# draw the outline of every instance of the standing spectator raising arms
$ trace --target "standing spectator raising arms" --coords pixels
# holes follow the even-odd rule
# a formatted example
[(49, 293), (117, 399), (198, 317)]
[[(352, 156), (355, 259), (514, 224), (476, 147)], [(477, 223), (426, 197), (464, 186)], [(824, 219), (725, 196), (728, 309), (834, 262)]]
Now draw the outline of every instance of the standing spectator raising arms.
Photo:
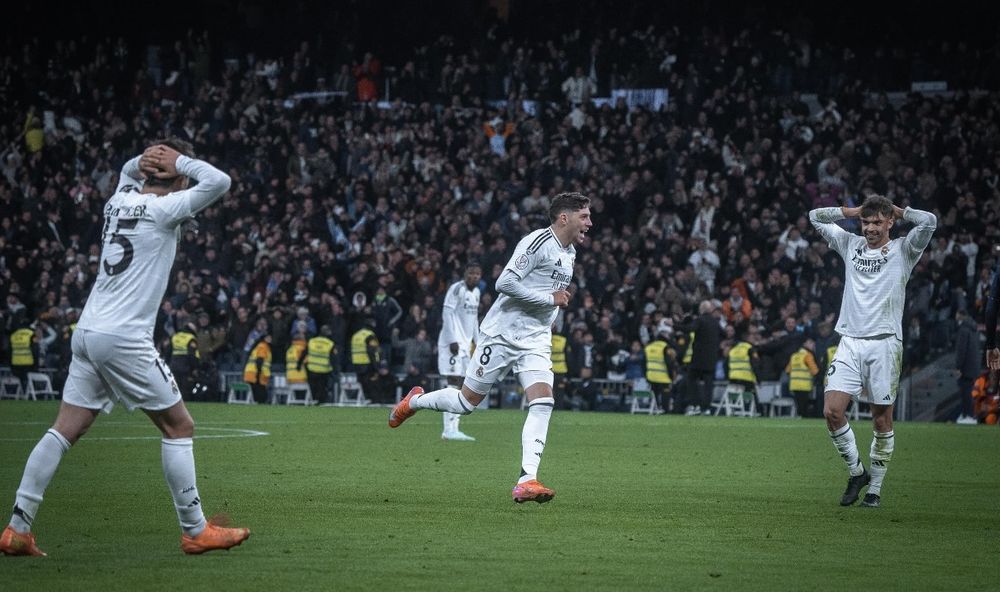
[[(205, 520), (197, 487), (193, 450), (194, 424), (170, 371), (159, 357), (151, 339), (158, 306), (163, 297), (176, 252), (180, 225), (221, 197), (230, 188), (230, 177), (207, 163), (193, 158), (191, 146), (182, 140), (171, 139), (150, 148), (125, 164), (116, 192), (106, 204), (100, 272), (72, 338), (72, 360), (57, 419), (29, 455), (17, 493), (11, 522), (0, 537), (0, 552), (10, 555), (43, 555), (30, 530), (45, 491), (65, 452), (87, 431), (101, 410), (109, 411), (116, 401), (144, 411), (163, 434), (161, 447), (162, 467), (183, 533), (180, 546), (185, 553), (194, 554), (237, 546), (249, 537), (249, 529), (219, 527)], [(198, 182), (195, 188), (187, 189), (190, 178)]]
[[(914, 266), (929, 243), (936, 226), (936, 217), (931, 213), (911, 208), (901, 209), (883, 196), (870, 195), (861, 207), (821, 208), (810, 211), (810, 221), (846, 263), (846, 277), (844, 295), (836, 328), (842, 339), (827, 373), (824, 410), (830, 436), (850, 471), (850, 479), (840, 504), (845, 506), (854, 504), (865, 484), (869, 487), (862, 504), (873, 508), (880, 505), (881, 485), (894, 449), (892, 418), (902, 360), (902, 319), (905, 297), (905, 287)], [(865, 389), (870, 398), (875, 435), (870, 449), (871, 473), (866, 470), (859, 457), (855, 436), (844, 414), (853, 399), (857, 399)], [(890, 240), (889, 233), (896, 219), (903, 219), (916, 225), (905, 237)], [(863, 237), (842, 230), (835, 222), (845, 218), (860, 218)]]
[(549, 420), (554, 407), (551, 353), (551, 329), (559, 308), (567, 306), (571, 297), (567, 289), (572, 280), (576, 255), (575, 244), (581, 243), (592, 224), (590, 217), (590, 199), (578, 193), (561, 193), (553, 199), (549, 210), (550, 226), (530, 233), (521, 240), (496, 283), (499, 295), (481, 324), (474, 363), (468, 367), (461, 390), (451, 387), (427, 393), (417, 386), (390, 412), (389, 427), (396, 428), (421, 408), (468, 415), (485, 397), (492, 387), (511, 371), (515, 373), (527, 399), (528, 413), (523, 427), (521, 473), (511, 495), (516, 503), (534, 501), (541, 503), (551, 500), (556, 493), (537, 481), (537, 471), (545, 445)]

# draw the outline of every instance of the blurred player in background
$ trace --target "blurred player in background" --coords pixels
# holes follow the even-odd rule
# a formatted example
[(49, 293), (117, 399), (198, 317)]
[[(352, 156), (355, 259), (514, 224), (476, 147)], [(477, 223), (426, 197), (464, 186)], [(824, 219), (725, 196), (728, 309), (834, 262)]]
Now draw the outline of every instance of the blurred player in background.
[[(442, 327), (438, 339), (438, 369), (440, 374), (447, 378), (448, 384), (455, 388), (460, 388), (475, 346), (480, 298), (479, 282), (483, 272), (478, 262), (469, 262), (466, 266), (463, 280), (456, 282), (449, 287), (443, 304), (442, 319)], [(476, 439), (461, 432), (459, 428), (460, 414), (444, 411), (442, 438), (446, 440), (465, 441), (473, 441)]]

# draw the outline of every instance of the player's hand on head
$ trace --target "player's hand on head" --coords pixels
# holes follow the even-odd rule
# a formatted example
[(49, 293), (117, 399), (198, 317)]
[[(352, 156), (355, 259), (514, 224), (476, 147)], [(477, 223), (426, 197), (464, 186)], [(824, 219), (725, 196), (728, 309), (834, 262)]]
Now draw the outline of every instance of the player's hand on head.
[(164, 179), (177, 176), (176, 162), (181, 153), (171, 148), (161, 144), (157, 144), (146, 149), (142, 156), (140, 164), (141, 169), (143, 165), (143, 161), (149, 166), (156, 170), (150, 174), (155, 177)]

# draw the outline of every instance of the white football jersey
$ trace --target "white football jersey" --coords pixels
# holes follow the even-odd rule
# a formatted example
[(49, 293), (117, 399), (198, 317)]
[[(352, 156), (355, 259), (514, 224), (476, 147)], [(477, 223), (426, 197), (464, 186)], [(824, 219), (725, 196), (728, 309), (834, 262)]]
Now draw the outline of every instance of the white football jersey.
[(905, 237), (893, 239), (879, 249), (868, 249), (866, 238), (846, 231), (834, 222), (845, 218), (839, 207), (814, 209), (810, 213), (810, 221), (845, 261), (846, 274), (843, 299), (836, 329), (839, 334), (856, 338), (863, 338), (892, 334), (902, 341), (902, 319), (905, 301), (905, 288), (913, 268), (928, 244), (936, 227), (936, 217), (928, 212), (906, 208), (904, 219), (915, 224)]
[(448, 346), (452, 343), (458, 343), (461, 349), (466, 354), (471, 353), (471, 345), (476, 338), (478, 322), (478, 312), (480, 300), (480, 290), (478, 286), (469, 291), (464, 280), (454, 283), (449, 287), (443, 304), (442, 327), (438, 340), (438, 346)]
[(174, 261), (181, 223), (190, 218), (206, 204), (222, 195), (229, 187), (229, 177), (209, 164), (181, 156), (178, 160), (178, 171), (200, 182), (196, 187), (162, 196), (142, 192), (143, 181), (137, 178), (136, 158), (125, 166), (116, 192), (105, 205), (101, 255), (98, 276), (81, 314), (77, 327), (100, 333), (113, 334), (131, 338), (152, 338), (156, 315), (168, 283), (170, 271)]
[[(566, 289), (572, 280), (576, 251), (574, 245), (562, 246), (550, 227), (530, 232), (518, 243), (512, 256), (501, 274), (514, 273), (524, 288), (540, 294), (550, 295), (556, 291)], [(551, 346), (551, 326), (558, 313), (558, 307), (553, 304), (530, 304), (501, 293), (486, 315), (480, 327), (480, 333), (494, 337), (501, 337), (525, 349), (549, 350)]]

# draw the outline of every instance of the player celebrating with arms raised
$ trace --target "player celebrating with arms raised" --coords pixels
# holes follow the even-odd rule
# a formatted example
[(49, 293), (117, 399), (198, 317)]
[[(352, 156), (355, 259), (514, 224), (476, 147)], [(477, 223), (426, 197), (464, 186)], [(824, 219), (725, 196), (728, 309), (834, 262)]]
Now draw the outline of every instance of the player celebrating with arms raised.
[(572, 280), (576, 251), (574, 245), (580, 243), (591, 226), (590, 199), (578, 193), (561, 193), (553, 198), (549, 210), (550, 226), (530, 233), (519, 242), (496, 284), (499, 295), (480, 325), (480, 341), (466, 372), (461, 390), (451, 387), (427, 393), (417, 386), (391, 411), (388, 426), (396, 428), (421, 408), (467, 415), (483, 400), (493, 386), (511, 370), (515, 373), (528, 401), (528, 413), (523, 426), (521, 475), (511, 495), (516, 503), (531, 501), (543, 503), (552, 499), (556, 493), (537, 481), (537, 472), (546, 439), (549, 421), (554, 405), (551, 354), (551, 327), (559, 308), (569, 305), (570, 294), (566, 289)]
[[(153, 327), (175, 256), (181, 224), (220, 198), (231, 187), (229, 176), (207, 163), (187, 156), (193, 153), (189, 143), (173, 138), (150, 148), (125, 164), (115, 193), (106, 204), (101, 268), (72, 338), (72, 359), (57, 418), (29, 455), (17, 493), (11, 521), (0, 537), (0, 552), (9, 555), (46, 555), (37, 546), (30, 528), (45, 491), (66, 451), (88, 430), (102, 409), (109, 412), (115, 402), (143, 410), (162, 433), (162, 468), (182, 530), (181, 547), (186, 554), (197, 554), (216, 549), (227, 549), (243, 542), (250, 534), (247, 528), (225, 528), (205, 521), (197, 487), (193, 451), (194, 422), (185, 405), (170, 370), (159, 357), (153, 343)], [(189, 179), (196, 180), (198, 185), (188, 190)]]
[[(840, 502), (844, 506), (853, 505), (865, 485), (869, 486), (862, 505), (872, 507), (880, 506), (881, 487), (894, 447), (892, 417), (898, 386), (902, 355), (902, 319), (905, 297), (905, 287), (914, 266), (929, 243), (936, 226), (936, 217), (931, 213), (911, 208), (901, 209), (883, 196), (870, 194), (860, 208), (836, 207), (814, 209), (809, 213), (810, 221), (845, 261), (846, 274), (843, 300), (835, 330), (843, 337), (827, 373), (824, 413), (832, 440), (850, 471), (849, 482)], [(867, 471), (860, 459), (854, 434), (845, 416), (852, 398), (857, 398), (867, 389), (872, 410), (874, 437), (870, 450), (871, 472)], [(890, 240), (889, 233), (896, 219), (903, 219), (916, 225), (905, 237)], [(860, 218), (863, 236), (851, 234), (833, 223), (844, 218)]]

